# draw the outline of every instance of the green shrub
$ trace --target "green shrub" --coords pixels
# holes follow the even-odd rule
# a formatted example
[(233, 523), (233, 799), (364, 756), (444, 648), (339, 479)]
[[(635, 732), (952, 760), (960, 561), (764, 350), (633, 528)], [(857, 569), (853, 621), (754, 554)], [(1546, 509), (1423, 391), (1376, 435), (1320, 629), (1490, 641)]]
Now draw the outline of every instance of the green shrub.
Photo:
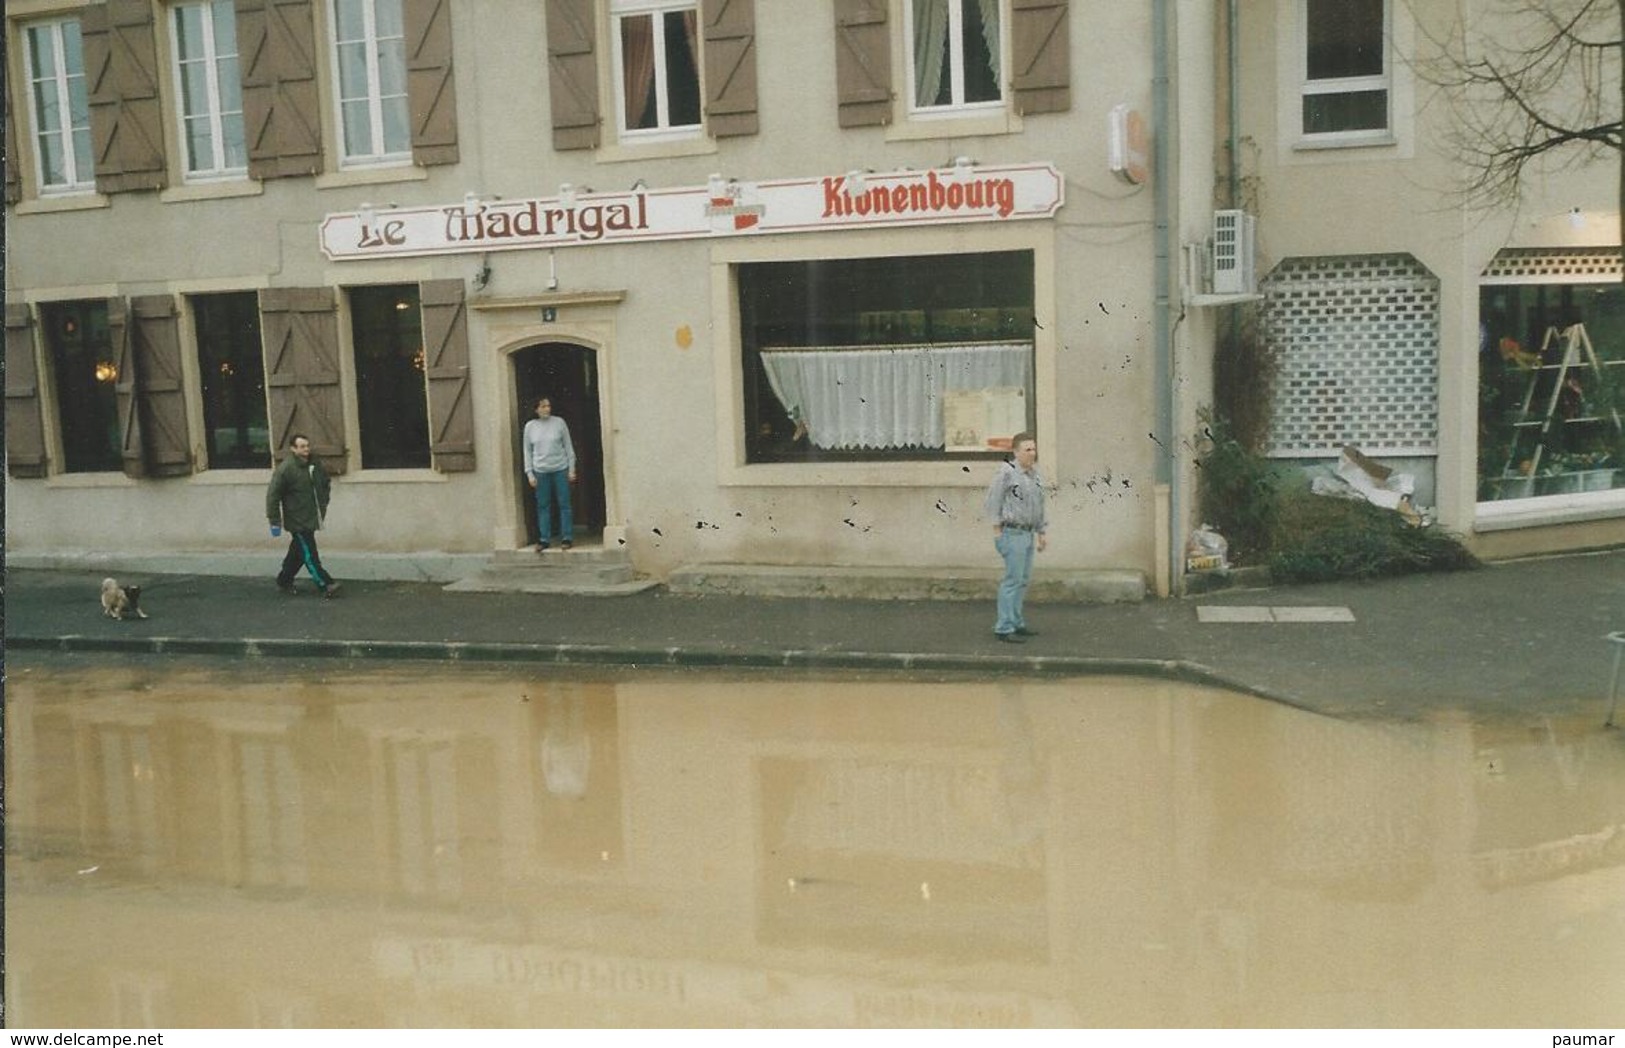
[(1205, 452), (1196, 460), (1202, 520), (1212, 525), (1228, 542), (1233, 566), (1268, 565), (1274, 581), (1290, 583), (1367, 578), (1475, 567), (1479, 563), (1456, 536), (1437, 526), (1413, 527), (1398, 513), (1358, 500), (1312, 494), (1306, 474), (1295, 466), (1282, 466), (1247, 448), (1221, 423), (1212, 423), (1206, 433)]
[(1421, 527), (1409, 525), (1401, 515), (1360, 500), (1313, 495), (1305, 487), (1281, 494), (1267, 560), (1274, 581), (1296, 583), (1368, 578), (1476, 567), (1479, 563), (1456, 536), (1437, 526)]
[(1246, 449), (1223, 424), (1215, 423), (1207, 431), (1207, 452), (1197, 459), (1198, 494), (1203, 521), (1213, 526), (1228, 541), (1230, 562), (1239, 565), (1262, 563), (1268, 551), (1282, 488), (1290, 479), (1286, 471), (1269, 460)]

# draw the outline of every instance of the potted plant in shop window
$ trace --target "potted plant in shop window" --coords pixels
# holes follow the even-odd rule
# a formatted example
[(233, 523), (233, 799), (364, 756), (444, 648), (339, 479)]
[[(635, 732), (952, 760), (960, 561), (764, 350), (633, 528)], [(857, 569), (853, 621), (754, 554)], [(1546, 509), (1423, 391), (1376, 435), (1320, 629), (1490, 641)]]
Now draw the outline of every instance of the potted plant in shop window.
[(1613, 452), (1606, 448), (1599, 448), (1594, 450), (1577, 453), (1571, 457), (1571, 469), (1576, 473), (1579, 482), (1578, 491), (1599, 491), (1612, 489), (1617, 469), (1613, 467)]
[(1542, 495), (1575, 493), (1581, 490), (1579, 474), (1574, 470), (1575, 462), (1571, 453), (1553, 452), (1546, 456), (1540, 467), (1536, 485), (1536, 493)]

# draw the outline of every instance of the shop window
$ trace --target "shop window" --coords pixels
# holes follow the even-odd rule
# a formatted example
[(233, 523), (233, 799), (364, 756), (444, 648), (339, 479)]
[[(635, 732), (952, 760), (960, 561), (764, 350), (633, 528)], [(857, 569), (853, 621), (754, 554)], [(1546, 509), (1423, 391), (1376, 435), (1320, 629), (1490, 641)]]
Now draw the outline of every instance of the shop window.
[(349, 299), (355, 360), (358, 418), (363, 469), (398, 468), (428, 468), (431, 464), (421, 300), (417, 284), (349, 289)]
[(1302, 0), (1305, 43), (1302, 92), (1302, 130), (1304, 135), (1335, 140), (1380, 137), (1389, 129), (1390, 72), (1386, 39), (1388, 0)]
[(343, 163), (354, 166), (410, 162), (412, 142), (408, 96), (402, 0), (331, 0), (337, 96)]
[(120, 472), (123, 466), (119, 403), (121, 357), (112, 335), (106, 301), (79, 301), (42, 305), (40, 315), (53, 375), (65, 473)]
[(1586, 264), (1584, 259), (1557, 254), (1510, 252), (1496, 261), (1480, 290), (1478, 471), (1480, 501), (1605, 491), (1621, 487), (1621, 466), (1625, 461), (1625, 291), (1620, 284), (1617, 248), (1598, 268)]
[(179, 129), (188, 180), (246, 176), (247, 152), (244, 130), (242, 92), (234, 6), (231, 0), (210, 0), (200, 3), (180, 3), (170, 10)]
[(700, 50), (697, 6), (692, 3), (664, 3), (653, 0), (618, 0), (612, 6), (621, 133), (628, 137), (649, 137), (665, 133), (697, 130), (701, 123)]
[(271, 461), (261, 331), (257, 295), (253, 292), (199, 295), (191, 298), (199, 361), (208, 462), (211, 468), (265, 468)]
[(1001, 0), (910, 0), (908, 10), (910, 30), (908, 55), (912, 74), (913, 109), (925, 111), (943, 111), (1000, 102), (1002, 98), (1001, 53)]
[(756, 462), (843, 459), (936, 459), (959, 455), (997, 455), (1015, 432), (1033, 427), (1033, 259), (1028, 251), (974, 254), (745, 264), (738, 271), (748, 461)]
[(24, 31), (30, 113), (38, 184), (42, 194), (89, 192), (94, 189), (90, 115), (80, 23), (76, 17), (29, 24)]

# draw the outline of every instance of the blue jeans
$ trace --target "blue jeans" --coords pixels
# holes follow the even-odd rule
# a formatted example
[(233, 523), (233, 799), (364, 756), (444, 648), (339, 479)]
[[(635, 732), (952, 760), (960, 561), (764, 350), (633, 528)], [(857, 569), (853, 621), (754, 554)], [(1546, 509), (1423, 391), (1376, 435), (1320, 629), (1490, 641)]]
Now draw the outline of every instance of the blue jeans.
[(552, 540), (552, 506), (556, 500), (559, 507), (559, 532), (562, 541), (573, 541), (573, 529), (571, 499), (567, 469), (551, 472), (540, 472), (535, 475), (537, 483), (535, 488), (539, 541), (545, 544)]
[(1007, 634), (1026, 627), (1022, 604), (1031, 578), (1035, 548), (1035, 533), (1006, 527), (996, 538), (995, 546), (1005, 563), (1005, 573), (998, 590), (997, 603), (997, 618), (994, 628), (994, 633)]

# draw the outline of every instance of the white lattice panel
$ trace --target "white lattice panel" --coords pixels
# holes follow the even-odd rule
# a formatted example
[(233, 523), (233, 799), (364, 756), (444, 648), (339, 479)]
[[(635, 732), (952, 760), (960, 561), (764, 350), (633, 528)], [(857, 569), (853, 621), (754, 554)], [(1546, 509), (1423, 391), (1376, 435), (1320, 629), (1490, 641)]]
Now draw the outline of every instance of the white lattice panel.
[(1437, 452), (1439, 281), (1410, 255), (1288, 259), (1280, 264), (1264, 282), (1266, 337), (1278, 363), (1272, 387), (1272, 418), (1268, 453), (1277, 457), (1316, 457), (1332, 455), (1349, 443), (1369, 454), (1431, 455)]
[(1549, 249), (1508, 249), (1500, 252), (1483, 273), (1481, 280), (1486, 284), (1547, 284), (1619, 282), (1623, 276), (1620, 248), (1553, 248)]

